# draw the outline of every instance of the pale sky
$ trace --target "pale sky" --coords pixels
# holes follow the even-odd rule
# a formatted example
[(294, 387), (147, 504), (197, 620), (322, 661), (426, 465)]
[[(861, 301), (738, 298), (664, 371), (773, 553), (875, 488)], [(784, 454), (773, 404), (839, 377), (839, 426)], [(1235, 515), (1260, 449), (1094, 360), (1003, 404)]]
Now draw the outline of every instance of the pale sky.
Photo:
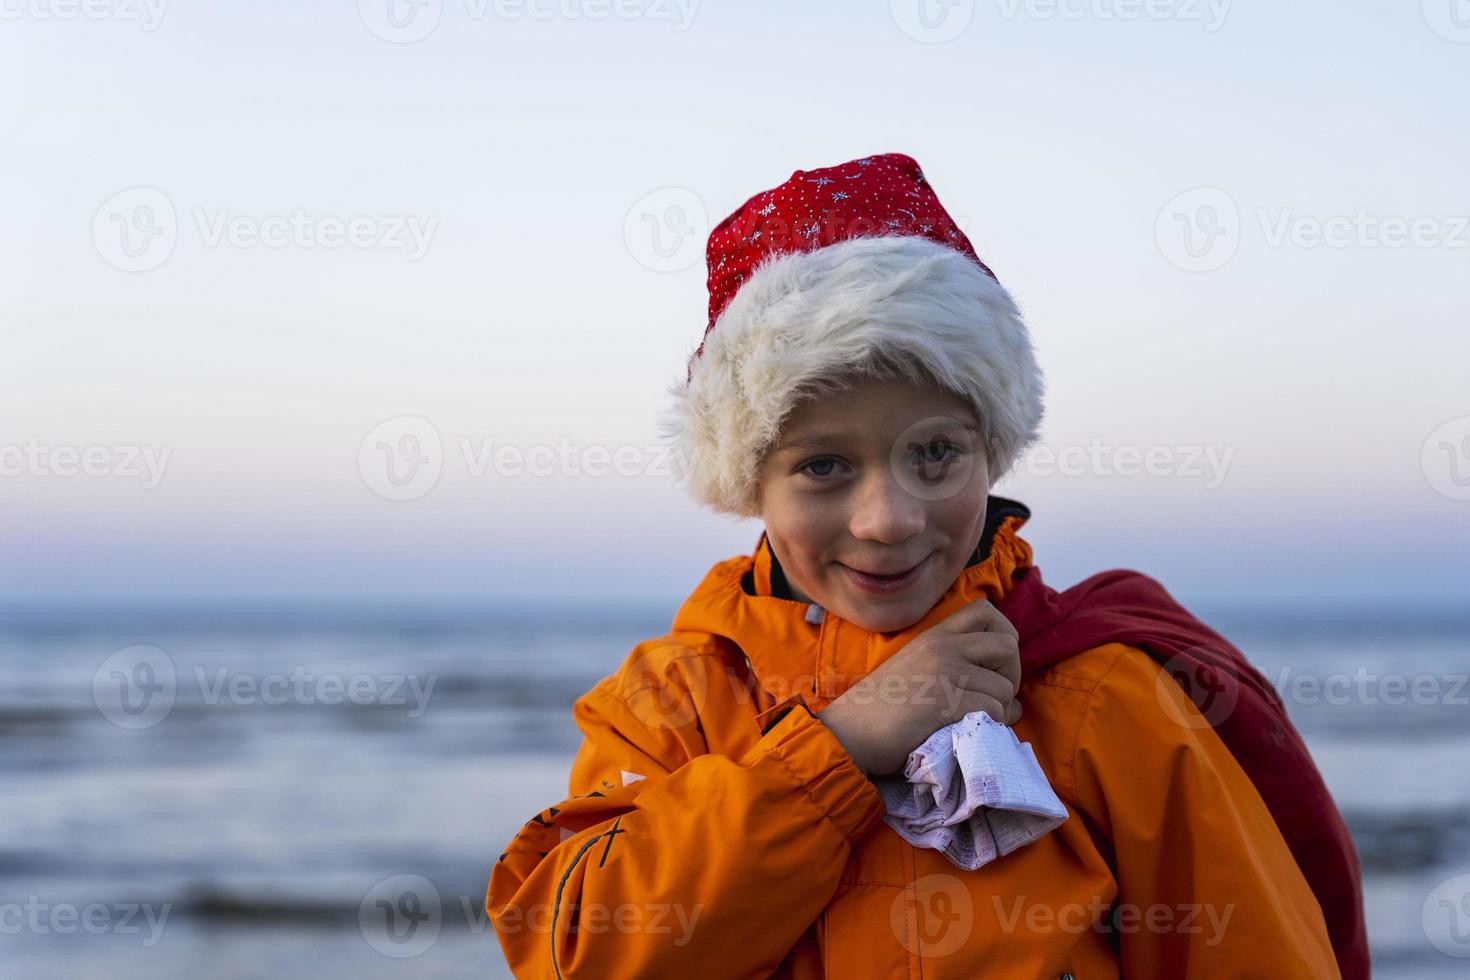
[[(800, 170), (895, 150), (914, 156), (977, 250), (1022, 304), (1048, 385), (1045, 446), (1115, 462), (1154, 451), (1167, 473), (1069, 475), (1036, 467), (994, 488), (1033, 507), (1025, 535), (1053, 586), (1117, 565), (1150, 572), (1183, 599), (1383, 602), (1463, 596), (1470, 568), (1470, 208), (1470, 14), (1453, 2), (1108, 0), (761, 2), (427, 0), (418, 8), (381, 1), (233, 5), (133, 0), (0, 0), (0, 118), (7, 172), (0, 186), (0, 578), (4, 598), (682, 598), (714, 562), (752, 548), (760, 528), (700, 510), (661, 470), (655, 422), (705, 325), (704, 236), (733, 207)], [(375, 452), (429, 432), (439, 439), (432, 487), (393, 486)], [(586, 475), (580, 463), (622, 448), (626, 474)], [(571, 460), (538, 477), (515, 468), (554, 451)]]

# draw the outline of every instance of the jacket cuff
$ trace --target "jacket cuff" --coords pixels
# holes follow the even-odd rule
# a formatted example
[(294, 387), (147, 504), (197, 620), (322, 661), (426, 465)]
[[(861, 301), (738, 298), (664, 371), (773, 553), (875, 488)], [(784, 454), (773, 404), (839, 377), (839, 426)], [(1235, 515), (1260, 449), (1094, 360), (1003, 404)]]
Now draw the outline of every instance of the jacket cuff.
[(763, 736), (769, 732), (772, 728), (794, 708), (801, 708), (812, 712), (801, 691), (797, 691), (756, 715), (756, 725)]
[(881, 821), (886, 809), (878, 789), (860, 769), (830, 729), (812, 713), (798, 693), (764, 712), (758, 720), (763, 721), (764, 734), (743, 763), (749, 763), (757, 754), (765, 753), (779, 760), (793, 776), (813, 803), (824, 812), (850, 843), (855, 843)]

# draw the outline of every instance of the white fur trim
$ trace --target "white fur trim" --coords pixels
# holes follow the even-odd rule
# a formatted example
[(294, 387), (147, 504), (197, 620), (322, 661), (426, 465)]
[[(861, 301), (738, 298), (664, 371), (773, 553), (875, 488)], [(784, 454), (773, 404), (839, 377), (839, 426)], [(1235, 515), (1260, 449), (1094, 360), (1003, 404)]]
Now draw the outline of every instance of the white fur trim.
[(1007, 291), (962, 252), (918, 236), (885, 236), (850, 239), (809, 252), (778, 255), (758, 265), (718, 318), (688, 381), (673, 385), (674, 407), (658, 424), (663, 437), (672, 442), (677, 468), (694, 498), (717, 511), (755, 517), (758, 464), (779, 435), (781, 424), (803, 395), (878, 353), (902, 354), (915, 359), (946, 387), (970, 399), (986, 428), (991, 484), (1000, 480), (1040, 431), (1043, 383), (1021, 315)]

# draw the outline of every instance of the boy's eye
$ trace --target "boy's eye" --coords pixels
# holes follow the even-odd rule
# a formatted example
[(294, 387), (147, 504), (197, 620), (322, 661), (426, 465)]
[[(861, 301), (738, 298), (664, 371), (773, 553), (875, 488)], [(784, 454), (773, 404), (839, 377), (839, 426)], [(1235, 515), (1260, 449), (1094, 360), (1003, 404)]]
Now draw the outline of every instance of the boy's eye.
[(805, 463), (797, 470), (820, 479), (834, 476), (839, 462), (833, 457), (820, 457)]
[(924, 444), (911, 444), (911, 448), (917, 450), (920, 463), (937, 463), (942, 462), (959, 452), (959, 447), (944, 437), (937, 437)]

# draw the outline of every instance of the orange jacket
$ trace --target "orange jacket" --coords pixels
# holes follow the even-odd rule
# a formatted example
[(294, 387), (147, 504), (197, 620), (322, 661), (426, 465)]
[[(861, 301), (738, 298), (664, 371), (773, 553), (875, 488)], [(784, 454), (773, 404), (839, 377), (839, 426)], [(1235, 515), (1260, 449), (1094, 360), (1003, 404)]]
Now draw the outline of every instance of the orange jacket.
[(1018, 534), (1023, 516), (1001, 521), (984, 560), (967, 568), (923, 620), (897, 633), (875, 633), (771, 592), (769, 543), (716, 565), (677, 613), (669, 634), (637, 645), (618, 670), (576, 701), (573, 715), (585, 738), (571, 768), (569, 797), (529, 819), (492, 868), (485, 904), (507, 960), (518, 977), (815, 977), (1182, 978), (1339, 978), (1322, 912), (1257, 791), (1194, 704), (1142, 650), (1114, 642), (1079, 654), (1022, 683), (1025, 714), (1013, 730), (1028, 742), (1070, 815), (1058, 830), (975, 871), (962, 871), (936, 851), (911, 846), (885, 825), (879, 794), (828, 729), (807, 710), (784, 710), (798, 692), (816, 712), (923, 631), (976, 598), (1000, 603), (1017, 568), (1031, 567), (1031, 548)]

